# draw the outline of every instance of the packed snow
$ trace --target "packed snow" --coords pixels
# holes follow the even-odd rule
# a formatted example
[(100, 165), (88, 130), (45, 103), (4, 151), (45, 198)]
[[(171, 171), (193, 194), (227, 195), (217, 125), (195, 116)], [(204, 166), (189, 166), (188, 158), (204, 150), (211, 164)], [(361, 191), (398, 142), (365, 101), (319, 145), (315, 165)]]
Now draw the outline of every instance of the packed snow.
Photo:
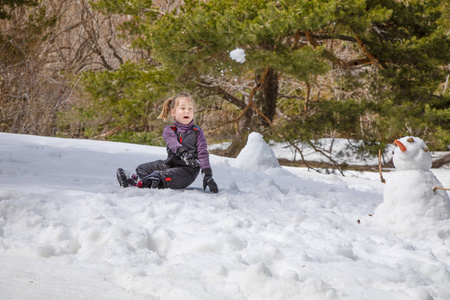
[[(336, 162), (341, 163), (346, 163), (350, 165), (378, 165), (378, 157), (357, 153), (357, 148), (361, 145), (360, 141), (344, 139), (323, 138), (315, 141), (315, 149), (307, 143), (296, 143), (295, 147), (288, 143), (275, 143), (270, 140), (270, 146), (278, 159), (285, 159), (293, 161), (301, 161), (303, 157), (307, 161), (330, 162), (330, 158)], [(392, 152), (396, 146), (390, 144), (382, 155), (382, 162), (385, 163), (392, 159)], [(209, 147), (209, 149), (214, 150), (218, 149), (223, 150), (228, 148), (231, 144), (231, 142), (223, 142), (225, 143), (214, 144)], [(450, 152), (433, 152), (433, 159), (438, 159), (442, 156)], [(298, 154), (301, 150), (302, 155)], [(321, 151), (316, 151), (317, 149)]]
[(241, 150), (241, 151), (233, 162), (232, 166), (246, 170), (251, 171), (258, 171), (263, 172), (273, 168), (277, 169), (281, 168), (279, 162), (275, 154), (268, 144), (266, 144), (261, 134), (254, 132), (250, 133), (246, 146)]
[(442, 187), (442, 184), (431, 171), (432, 161), (432, 157), (429, 149), (423, 140), (417, 137), (406, 136), (395, 141), (398, 147), (394, 150), (393, 163), (395, 167), (395, 171), (387, 182), (384, 191), (384, 198), (383, 202), (377, 209), (375, 213), (376, 218), (386, 222), (401, 224), (400, 226), (412, 226), (420, 220), (421, 224), (430, 221), (446, 220), (450, 219), (450, 199), (446, 191), (439, 189), (435, 189), (435, 187)]
[[(430, 220), (425, 223), (411, 215), (409, 225), (386, 222), (372, 215), (383, 202), (384, 186), (376, 173), (346, 172), (346, 176), (320, 174), (300, 168), (282, 167), (273, 163), (276, 153), (257, 133), (251, 136), (241, 156), (235, 159), (211, 155), (213, 173), (220, 190), (217, 195), (194, 188), (202, 186), (200, 175), (189, 190), (155, 190), (119, 187), (115, 175), (118, 166), (131, 170), (141, 163), (166, 158), (165, 148), (122, 143), (67, 139), (0, 133), (0, 299), (259, 299), (450, 299), (450, 219)], [(450, 168), (430, 169), (443, 186), (450, 187)], [(397, 171), (383, 173), (387, 183)]]

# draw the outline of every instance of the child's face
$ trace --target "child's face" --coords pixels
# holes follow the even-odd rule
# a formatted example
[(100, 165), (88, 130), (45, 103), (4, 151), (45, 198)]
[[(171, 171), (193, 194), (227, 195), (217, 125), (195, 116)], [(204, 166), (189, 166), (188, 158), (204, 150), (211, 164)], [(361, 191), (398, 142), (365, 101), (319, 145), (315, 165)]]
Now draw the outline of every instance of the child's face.
[(186, 125), (190, 123), (193, 119), (194, 111), (193, 105), (190, 99), (184, 97), (179, 99), (178, 100), (177, 106), (173, 109), (171, 111), (172, 116), (174, 117), (176, 121), (182, 124)]

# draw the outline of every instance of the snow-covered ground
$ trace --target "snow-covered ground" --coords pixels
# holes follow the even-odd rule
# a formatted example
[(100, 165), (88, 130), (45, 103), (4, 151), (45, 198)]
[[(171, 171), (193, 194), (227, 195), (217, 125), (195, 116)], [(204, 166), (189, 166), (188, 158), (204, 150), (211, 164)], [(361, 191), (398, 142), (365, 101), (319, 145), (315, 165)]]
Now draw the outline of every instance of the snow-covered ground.
[[(450, 220), (422, 224), (418, 222), (412, 227), (395, 226), (383, 223), (371, 216), (383, 200), (383, 186), (377, 173), (346, 172), (346, 176), (320, 174), (299, 168), (279, 167), (273, 161), (261, 139), (255, 139), (236, 160), (211, 155), (214, 178), (221, 191), (216, 195), (194, 189), (181, 191), (174, 190), (121, 189), (114, 176), (118, 166), (132, 170), (140, 163), (165, 158), (165, 148), (120, 143), (65, 139), (0, 133), (0, 299), (232, 299), (450, 299)], [(450, 187), (450, 168), (431, 170), (445, 187)], [(192, 186), (201, 187), (200, 176)], [(385, 172), (384, 177), (388, 180), (391, 173)]]
[[(322, 151), (330, 157), (336, 162), (341, 163), (346, 163), (350, 165), (379, 165), (378, 156), (355, 154), (356, 147), (361, 143), (359, 141), (343, 139), (337, 139), (326, 138), (316, 141), (315, 147)], [(278, 159), (284, 159), (296, 161), (302, 161), (302, 158), (297, 149), (292, 146), (288, 143), (275, 143), (271, 141), (271, 147)], [(310, 145), (300, 143), (295, 146), (302, 152), (305, 161), (330, 162), (330, 159), (314, 149)], [(382, 156), (382, 163), (387, 163), (391, 161), (392, 157), (392, 153), (395, 148), (394, 142), (390, 145), (388, 145)], [(225, 142), (223, 143), (210, 145), (208, 149), (212, 150), (219, 149), (223, 150), (227, 148), (231, 145), (231, 142)], [(450, 151), (441, 151), (439, 152), (431, 152), (433, 161), (439, 159), (445, 155), (450, 154)]]

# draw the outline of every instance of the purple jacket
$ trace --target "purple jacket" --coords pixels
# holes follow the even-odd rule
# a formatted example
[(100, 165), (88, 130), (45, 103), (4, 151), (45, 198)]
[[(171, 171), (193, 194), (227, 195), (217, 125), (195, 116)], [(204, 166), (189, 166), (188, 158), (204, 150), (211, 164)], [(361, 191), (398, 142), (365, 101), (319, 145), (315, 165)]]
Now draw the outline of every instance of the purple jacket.
[[(177, 133), (170, 127), (174, 125), (165, 125), (163, 132), (163, 138), (166, 143), (168, 150), (170, 149), (172, 152), (176, 154), (178, 149), (184, 144), (180, 143), (177, 134), (190, 133), (194, 128), (194, 124), (192, 120), (188, 125), (184, 125), (176, 121), (174, 123), (177, 129)], [(196, 148), (196, 152), (198, 159), (200, 163), (200, 167), (203, 171), (203, 169), (211, 168), (209, 160), (209, 154), (207, 150), (207, 142), (203, 131), (200, 127), (196, 126), (198, 130), (196, 142), (196, 145), (190, 145), (194, 147), (187, 147), (190, 148)]]

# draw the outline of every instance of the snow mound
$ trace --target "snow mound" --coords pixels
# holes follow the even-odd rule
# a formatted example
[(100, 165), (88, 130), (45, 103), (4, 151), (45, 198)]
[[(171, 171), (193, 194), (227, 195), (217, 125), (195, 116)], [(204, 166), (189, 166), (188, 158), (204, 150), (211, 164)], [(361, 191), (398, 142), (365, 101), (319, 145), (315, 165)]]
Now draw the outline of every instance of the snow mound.
[(253, 131), (248, 137), (248, 140), (246, 145), (237, 156), (233, 166), (235, 167), (244, 169), (250, 171), (258, 171), (263, 172), (272, 168), (279, 168), (280, 165), (273, 151), (269, 145), (265, 142), (262, 135)]

